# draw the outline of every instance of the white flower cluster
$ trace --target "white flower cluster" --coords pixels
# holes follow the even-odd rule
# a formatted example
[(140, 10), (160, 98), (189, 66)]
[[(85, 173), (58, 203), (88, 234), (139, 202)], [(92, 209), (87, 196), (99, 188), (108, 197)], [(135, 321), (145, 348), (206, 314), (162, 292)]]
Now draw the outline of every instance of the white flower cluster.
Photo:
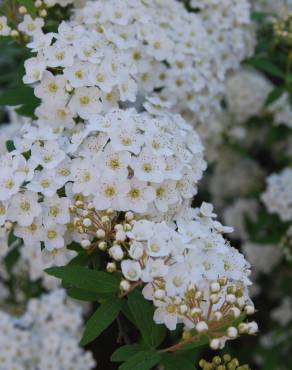
[(235, 197), (245, 197), (259, 188), (264, 178), (264, 172), (257, 162), (251, 158), (245, 157), (244, 158), (239, 154), (234, 151), (228, 150), (224, 148), (218, 151), (216, 165), (212, 174), (212, 179), (209, 183), (209, 189), (213, 197), (213, 201), (217, 207), (223, 206), (223, 203)]
[(232, 115), (236, 122), (243, 123), (250, 117), (260, 114), (263, 110), (266, 99), (273, 88), (273, 85), (268, 81), (264, 75), (252, 69), (241, 69), (227, 79), (226, 86), (226, 95), (228, 110)]
[[(207, 332), (211, 340), (210, 344), (212, 348), (224, 346), (226, 338), (234, 339), (240, 333), (254, 333), (256, 323), (246, 324), (239, 329), (232, 326), (232, 321), (244, 312), (251, 314), (255, 311), (249, 298), (247, 287), (251, 284), (249, 278), (250, 272), (249, 265), (241, 254), (227, 243), (222, 234), (232, 231), (232, 228), (225, 227), (217, 221), (211, 204), (203, 203), (201, 207), (194, 209), (186, 207), (174, 218), (175, 222), (156, 222), (135, 216), (132, 212), (126, 212), (124, 219), (112, 210), (108, 210), (105, 214), (101, 214), (93, 205), (82, 201), (77, 201), (72, 211), (76, 214), (75, 225), (84, 238), (82, 245), (91, 251), (97, 248), (107, 252), (113, 261), (107, 264), (107, 269), (110, 273), (120, 269), (125, 279), (121, 281), (121, 289), (127, 292), (139, 285), (144, 285), (143, 294), (145, 298), (152, 301), (156, 308), (154, 316), (154, 321), (159, 324), (165, 324), (169, 330), (175, 330), (178, 323), (183, 323), (187, 332), (195, 328), (200, 334)], [(221, 327), (223, 322), (232, 327), (223, 332), (221, 337), (212, 334)], [(97, 235), (98, 241), (92, 241), (92, 235)]]
[[(62, 127), (59, 122), (54, 122), (50, 127), (41, 120), (26, 124), (14, 140), (15, 150), (2, 156), (0, 184), (0, 224), (10, 227), (15, 223), (14, 233), (18, 237), (23, 238), (25, 244), (37, 245), (42, 241), (48, 250), (62, 248), (65, 244), (64, 237), (71, 221), (69, 208), (77, 195), (89, 197), (98, 211), (110, 208), (119, 211), (133, 211), (138, 213), (153, 212), (151, 213), (167, 212), (170, 206), (180, 207), (184, 200), (190, 201), (197, 191), (197, 184), (206, 166), (202, 156), (202, 145), (196, 133), (178, 116), (166, 115), (155, 118), (146, 113), (138, 114), (133, 109), (112, 111), (104, 116), (94, 115), (87, 124), (73, 124)], [(75, 237), (67, 233), (66, 241)]]
[(270, 0), (252, 0), (252, 4), (255, 11), (265, 12), (272, 15), (283, 16), (287, 15), (292, 9), (292, 1), (290, 0), (276, 0), (278, 1)]
[(1, 332), (0, 341), (0, 366), (1, 370), (36, 370), (40, 369), (45, 370), (70, 370), (74, 368), (81, 370), (89, 370), (95, 368), (95, 363), (90, 352), (86, 352), (78, 345), (81, 325), (82, 323), (82, 312), (79, 306), (65, 299), (65, 291), (57, 290), (52, 293), (45, 295), (38, 299), (34, 299), (30, 300), (26, 311), (21, 317), (14, 317), (2, 311), (0, 313), (0, 328)]
[(267, 187), (266, 191), (262, 194), (261, 198), (270, 213), (275, 213), (279, 216), (282, 221), (292, 221), (292, 168), (285, 168), (281, 173), (277, 174), (272, 174), (266, 179)]
[(117, 0), (86, 1), (83, 7), (76, 8), (71, 20), (61, 23), (56, 34), (52, 33), (43, 34), (40, 30), (42, 26), (42, 19), (37, 23), (27, 16), (19, 28), (34, 38), (27, 46), (38, 54), (25, 62), (26, 73), (24, 83), (40, 82), (35, 91), (36, 95), (42, 99), (41, 109), (52, 115), (59, 109), (68, 105), (68, 114), (85, 118), (94, 113), (100, 113), (117, 106), (118, 102), (135, 102), (138, 96), (149, 96), (146, 106), (156, 113), (174, 106), (177, 111), (188, 108), (201, 120), (207, 117), (216, 106), (219, 110), (220, 95), (224, 89), (224, 81), (227, 71), (237, 68), (240, 62), (248, 53), (246, 43), (249, 33), (249, 6), (246, 0), (224, 5), (220, 1), (217, 8), (205, 9), (198, 13), (189, 13), (180, 2), (172, 0), (165, 1), (151, 0), (127, 0), (122, 3)]

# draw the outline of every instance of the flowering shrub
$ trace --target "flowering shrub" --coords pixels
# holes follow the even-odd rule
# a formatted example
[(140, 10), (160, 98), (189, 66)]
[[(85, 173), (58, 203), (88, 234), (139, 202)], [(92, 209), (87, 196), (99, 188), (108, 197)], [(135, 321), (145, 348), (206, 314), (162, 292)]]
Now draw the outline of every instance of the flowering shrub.
[[(275, 7), (264, 1), (232, 0), (181, 1), (173, 0), (93, 0), (76, 1), (18, 0), (19, 7), (8, 1), (1, 2), (0, 47), (9, 51), (5, 60), (0, 62), (9, 72), (1, 88), (0, 103), (4, 108), (1, 120), (10, 124), (0, 126), (0, 207), (1, 305), (0, 324), (12, 343), (0, 350), (0, 368), (6, 369), (93, 369), (96, 363), (87, 348), (92, 350), (102, 368), (137, 369), (194, 369), (202, 347), (212, 351), (234, 346), (235, 338), (249, 345), (234, 347), (239, 354), (246, 357), (242, 348), (253, 347), (253, 361), (266, 363), (268, 349), (287, 339), (280, 336), (273, 344), (274, 330), (257, 340), (258, 325), (248, 317), (256, 313), (255, 306), (279, 326), (291, 323), (289, 294), (289, 260), (291, 256), (291, 152), (289, 148), (291, 128), (291, 88), (290, 15), (279, 19), (269, 17), (275, 10), (281, 18), (286, 3)], [(225, 354), (197, 362), (202, 369), (250, 369), (235, 358)], [(261, 294), (273, 309), (270, 317), (260, 299)], [(25, 67), (16, 73), (16, 64)], [(280, 353), (290, 353), (284, 345)], [(218, 220), (222, 217), (227, 226), (223, 226)], [(261, 283), (269, 288), (261, 292)], [(76, 301), (87, 302), (84, 308)], [(251, 265), (240, 251), (247, 255)]]

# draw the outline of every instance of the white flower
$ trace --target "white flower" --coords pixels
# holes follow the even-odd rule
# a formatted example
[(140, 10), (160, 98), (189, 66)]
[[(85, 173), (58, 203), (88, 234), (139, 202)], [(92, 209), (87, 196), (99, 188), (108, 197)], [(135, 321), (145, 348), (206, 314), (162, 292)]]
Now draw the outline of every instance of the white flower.
[(130, 260), (123, 260), (121, 264), (122, 272), (126, 279), (130, 280), (131, 281), (137, 281), (140, 279), (141, 273), (141, 267), (139, 263), (139, 262), (134, 261)]
[(65, 105), (68, 99), (68, 95), (65, 90), (65, 88), (67, 81), (65, 77), (61, 75), (54, 76), (51, 72), (45, 71), (42, 76), (41, 82), (34, 90), (35, 95), (39, 98), (43, 100), (48, 104), (61, 104)]
[(44, 225), (44, 244), (47, 250), (51, 251), (55, 249), (59, 249), (63, 247), (64, 247), (64, 236), (65, 230), (63, 225), (57, 225), (53, 222), (49, 222)]
[(64, 225), (68, 223), (69, 223), (70, 219), (69, 208), (71, 202), (67, 197), (60, 198), (56, 195), (53, 196), (48, 198), (45, 198), (43, 204), (42, 203), (43, 208), (43, 212), (44, 222), (46, 224), (49, 222), (54, 222), (58, 224), (62, 224)]
[(75, 52), (74, 48), (62, 42), (57, 40), (54, 44), (44, 49), (44, 55), (46, 60), (47, 66), (52, 67), (65, 67), (72, 66), (74, 61)]
[(0, 36), (8, 36), (10, 33), (11, 29), (7, 24), (7, 18), (4, 16), (0, 16)]
[(179, 200), (177, 188), (176, 190), (176, 184), (174, 181), (168, 180), (169, 181), (165, 181), (161, 184), (153, 184), (154, 188), (155, 188), (156, 196), (154, 202), (158, 210), (162, 212), (166, 212), (168, 209), (169, 205), (173, 205), (175, 203)]
[(96, 187), (95, 196), (93, 201), (94, 205), (97, 210), (101, 210), (111, 208), (119, 210), (121, 208), (120, 201), (125, 195), (129, 190), (129, 185), (126, 183), (121, 183), (118, 178), (111, 176), (105, 176), (100, 178)]
[(133, 241), (131, 244), (129, 251), (129, 256), (135, 260), (140, 260), (138, 259), (142, 258), (144, 252), (144, 248), (142, 243), (137, 241)]
[(1, 201), (6, 200), (8, 200), (12, 195), (17, 193), (19, 190), (21, 185), (25, 179), (26, 175), (22, 172), (16, 172), (10, 167), (6, 166), (2, 163), (0, 166), (1, 177), (0, 178), (0, 199)]
[(131, 210), (138, 213), (143, 213), (147, 211), (149, 205), (155, 198), (155, 192), (154, 188), (148, 185), (147, 182), (142, 182), (136, 179), (132, 179), (129, 185), (129, 189), (124, 197), (121, 197), (120, 203), (122, 210)]
[(94, 192), (97, 187), (98, 175), (98, 170), (88, 160), (84, 159), (74, 159), (72, 162), (72, 169), (71, 167), (72, 175), (72, 180), (74, 180), (73, 189), (73, 193), (83, 193), (84, 195), (88, 195)]
[(115, 152), (112, 147), (108, 145), (102, 154), (99, 160), (104, 163), (104, 167), (102, 170), (105, 175), (110, 174), (108, 175), (112, 175), (114, 174), (122, 180), (126, 179), (128, 176), (128, 166), (130, 166), (131, 158), (129, 151)]
[(185, 292), (190, 279), (190, 277), (187, 268), (184, 264), (177, 264), (172, 267), (171, 266), (165, 278), (166, 284), (166, 291), (168, 295), (173, 296), (179, 295), (183, 296)]
[(44, 60), (41, 56), (37, 56), (39, 57), (33, 57), (29, 59), (27, 59), (24, 63), (25, 71), (26, 73), (23, 78), (23, 82), (27, 84), (33, 83), (37, 81), (41, 80), (43, 74), (46, 69), (46, 64)]
[(149, 149), (143, 149), (140, 154), (138, 158), (134, 158), (132, 165), (136, 176), (139, 180), (144, 181), (149, 181), (159, 183), (163, 181), (164, 177), (165, 162), (162, 157), (157, 157), (151, 153)]
[(43, 26), (44, 26), (44, 22), (43, 18), (37, 17), (34, 20), (29, 14), (25, 14), (22, 22), (18, 24), (18, 30), (28, 35), (32, 36), (32, 35), (40, 33)]
[(39, 164), (43, 166), (44, 168), (48, 169), (52, 169), (56, 167), (65, 157), (65, 153), (60, 148), (57, 142), (53, 142), (49, 141), (51, 142), (47, 142), (42, 146), (37, 144), (33, 144), (31, 148), (31, 158), (34, 162)]
[(55, 180), (56, 179), (56, 175), (54, 170), (43, 170), (41, 171), (35, 171), (35, 174), (31, 181), (27, 186), (27, 189), (32, 191), (35, 192), (40, 192), (46, 196), (50, 197), (54, 195), (59, 187)]
[(101, 102), (99, 98), (100, 98), (100, 90), (95, 87), (84, 87), (78, 88), (74, 91), (74, 94), (69, 103), (69, 107), (72, 113), (75, 114), (77, 113), (81, 118), (87, 119), (91, 116), (100, 112), (101, 112), (102, 108)]
[(27, 226), (31, 225), (34, 218), (38, 216), (41, 212), (41, 207), (38, 201), (38, 195), (32, 192), (26, 191), (27, 192), (15, 194), (11, 199), (8, 211), (8, 217), (13, 221), (18, 222), (20, 226)]
[(159, 303), (159, 307), (155, 310), (153, 318), (154, 322), (158, 324), (165, 324), (165, 325), (168, 329), (172, 331), (175, 330), (178, 322), (178, 310), (175, 304), (170, 299), (168, 300), (164, 300)]

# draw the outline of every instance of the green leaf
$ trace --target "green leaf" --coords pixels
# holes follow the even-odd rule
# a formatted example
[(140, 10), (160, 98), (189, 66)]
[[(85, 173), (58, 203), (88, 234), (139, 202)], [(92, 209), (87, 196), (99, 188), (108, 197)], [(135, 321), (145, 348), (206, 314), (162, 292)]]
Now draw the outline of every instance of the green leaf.
[(121, 299), (115, 299), (113, 300), (109, 300), (101, 304), (99, 307), (87, 322), (83, 336), (80, 343), (83, 346), (91, 342), (101, 334), (117, 317), (120, 311), (121, 307)]
[(123, 364), (117, 369), (121, 370), (149, 370), (151, 369), (160, 362), (161, 358), (160, 354), (154, 350), (149, 350), (147, 351), (142, 351), (138, 353), (130, 358)]
[(203, 346), (209, 343), (209, 338), (205, 335), (206, 336), (202, 336), (198, 341), (191, 342), (186, 344), (176, 352), (182, 352), (188, 350), (190, 350), (198, 347)]
[(72, 298), (78, 300), (90, 302), (96, 302), (98, 299), (99, 298), (96, 293), (90, 292), (91, 291), (84, 290), (77, 288), (74, 287), (72, 288), (67, 289), (67, 294)]
[(36, 99), (33, 92), (33, 89), (29, 87), (23, 86), (12, 89), (9, 89), (4, 92), (0, 95), (0, 105), (9, 105), (11, 106), (22, 105)]
[(177, 353), (173, 354), (163, 354), (163, 358), (161, 363), (164, 367), (165, 370), (195, 370), (195, 362), (197, 358), (196, 352), (195, 354), (193, 350), (188, 353), (178, 354)]
[(37, 16), (36, 15), (36, 9), (34, 4), (34, 0), (17, 0), (17, 1), (20, 5), (25, 6), (29, 14), (33, 17)]
[(83, 251), (69, 261), (68, 265), (73, 266), (83, 266), (87, 264), (89, 260), (88, 254)]
[(285, 79), (285, 75), (284, 72), (269, 60), (268, 59), (254, 58), (252, 59), (250, 59), (247, 63), (252, 65), (256, 68), (262, 71), (267, 73), (272, 76), (279, 77), (277, 78)]
[(120, 347), (112, 354), (111, 359), (112, 362), (122, 362), (127, 360), (131, 357), (135, 355), (137, 352), (141, 352), (142, 351), (147, 350), (146, 346), (141, 344), (133, 344), (131, 345), (127, 345)]
[(106, 294), (114, 294), (119, 292), (119, 278), (116, 276), (109, 273), (92, 270), (82, 266), (64, 266), (60, 267), (54, 267), (46, 269), (45, 272), (51, 275), (61, 279), (67, 284), (71, 284), (77, 288), (97, 293)]
[(153, 320), (154, 308), (149, 302), (145, 300), (140, 291), (135, 290), (128, 296), (128, 305), (131, 313), (134, 318), (136, 325), (140, 331), (144, 341), (148, 346), (156, 348), (164, 339), (166, 334), (166, 330), (164, 326), (156, 324)]
[(285, 86), (281, 86), (274, 88), (270, 93), (267, 98), (265, 102), (265, 106), (269, 106), (270, 105), (280, 98), (282, 96), (286, 89)]
[(15, 148), (14, 144), (12, 140), (8, 140), (7, 142), (6, 140), (6, 148), (8, 152), (11, 152), (16, 149)]

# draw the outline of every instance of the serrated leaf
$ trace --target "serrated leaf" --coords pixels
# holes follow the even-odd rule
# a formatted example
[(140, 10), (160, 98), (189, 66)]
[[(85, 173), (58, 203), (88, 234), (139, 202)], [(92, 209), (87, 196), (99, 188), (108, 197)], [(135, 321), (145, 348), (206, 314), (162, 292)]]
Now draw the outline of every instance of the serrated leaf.
[(45, 272), (51, 275), (61, 279), (67, 284), (71, 284), (75, 287), (81, 289), (87, 290), (92, 292), (104, 294), (114, 294), (119, 292), (119, 278), (116, 276), (109, 273), (99, 271), (95, 270), (91, 270), (85, 267), (81, 266), (63, 266), (61, 267), (54, 267), (46, 269)]
[(129, 295), (128, 300), (128, 305), (131, 313), (134, 318), (136, 325), (141, 333), (143, 340), (148, 346), (156, 348), (164, 339), (166, 334), (166, 330), (164, 326), (156, 324), (153, 320), (154, 308), (149, 302), (145, 300), (140, 291), (136, 290)]
[(153, 350), (149, 350), (147, 351), (143, 351), (136, 354), (130, 358), (123, 364), (117, 369), (121, 370), (149, 370), (151, 369), (160, 362), (161, 358), (160, 354), (157, 352)]
[(34, 0), (17, 0), (17, 1), (20, 5), (25, 6), (29, 14), (33, 17), (37, 16), (36, 15), (36, 8), (34, 4)]
[(80, 344), (83, 346), (91, 342), (99, 336), (117, 317), (120, 311), (121, 307), (121, 299), (115, 299), (113, 300), (109, 300), (101, 304), (99, 307), (86, 323), (85, 330), (82, 338)]
[(112, 362), (122, 362), (127, 360), (131, 357), (135, 355), (137, 352), (141, 352), (142, 351), (147, 350), (146, 346), (142, 344), (134, 344), (130, 345), (127, 345), (120, 347), (112, 354), (111, 359)]

